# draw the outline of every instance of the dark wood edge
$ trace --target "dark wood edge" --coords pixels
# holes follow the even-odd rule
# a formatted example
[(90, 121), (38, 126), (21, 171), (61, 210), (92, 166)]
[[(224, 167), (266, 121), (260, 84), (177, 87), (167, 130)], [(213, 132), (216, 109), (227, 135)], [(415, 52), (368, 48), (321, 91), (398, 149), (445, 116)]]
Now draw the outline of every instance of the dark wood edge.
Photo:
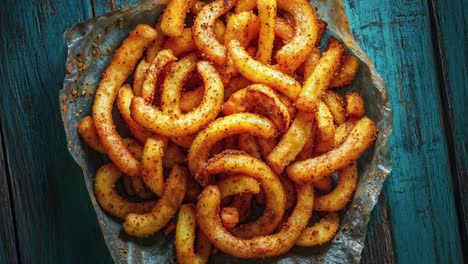
[(9, 178), (7, 172), (6, 149), (3, 142), (1, 120), (0, 121), (0, 208), (2, 209), (2, 213), (0, 213), (0, 241), (3, 243), (0, 243), (0, 263), (3, 259), (7, 263), (19, 263), (19, 254), (17, 245), (18, 241), (16, 238), (16, 231), (12, 201), (10, 197), (10, 189)]
[(438, 60), (434, 62), (438, 75), (437, 79), (441, 101), (442, 110), (442, 120), (444, 125), (451, 172), (453, 183), (453, 191), (457, 214), (461, 240), (462, 244), (462, 250), (464, 259), (468, 260), (468, 204), (465, 203), (463, 186), (466, 186), (468, 177), (467, 172), (463, 167), (461, 155), (458, 151), (454, 126), (453, 121), (454, 120), (449, 97), (449, 92), (450, 86), (447, 72), (446, 59), (441, 28), (441, 24), (437, 10), (438, 0), (431, 0), (428, 5), (431, 22), (432, 32), (432, 38), (434, 49), (434, 57)]

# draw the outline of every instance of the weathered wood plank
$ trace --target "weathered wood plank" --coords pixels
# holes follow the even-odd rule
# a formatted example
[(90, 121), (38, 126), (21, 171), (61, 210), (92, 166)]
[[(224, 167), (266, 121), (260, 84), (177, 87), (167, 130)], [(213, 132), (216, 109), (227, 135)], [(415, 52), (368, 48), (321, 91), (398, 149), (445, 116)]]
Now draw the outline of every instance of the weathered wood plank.
[(107, 12), (113, 11), (121, 8), (133, 5), (141, 1), (139, 0), (90, 0), (93, 9), (93, 13), (95, 16), (99, 16)]
[(453, 186), (442, 120), (440, 99), (436, 79), (437, 72), (434, 66), (434, 50), (432, 44), (430, 18), (426, 1), (417, 0), (409, 1), (397, 0), (375, 1), (351, 0), (345, 1), (353, 30), (361, 45), (375, 63), (377, 69), (386, 81), (389, 90), (391, 103), (394, 109), (394, 128), (391, 143), (393, 162), (393, 171), (387, 180), (384, 195), (390, 210), (395, 258), (398, 263), (461, 263), (461, 254), (454, 198), (451, 191)]
[(458, 209), (460, 232), (463, 244), (464, 259), (468, 259), (468, 120), (466, 117), (468, 114), (468, 104), (466, 100), (468, 96), (468, 14), (465, 7), (466, 1), (461, 0), (447, 1), (440, 1), (432, 0), (430, 6), (433, 13), (434, 38), (439, 57), (440, 75), (439, 84), (442, 100), (442, 105), (445, 111), (445, 116), (446, 134), (449, 147), (449, 151), (450, 163), (455, 176), (454, 180), (455, 186), (454, 191)]
[[(0, 207), (2, 211), (0, 215), (0, 263), (18, 263), (17, 255), (16, 242), (15, 228), (13, 220), (13, 212), (12, 214), (10, 195), (8, 185), (6, 155), (4, 157), (4, 152), (1, 127), (0, 128)], [(0, 117), (3, 116), (0, 110)]]
[(0, 12), (0, 38), (1, 76), (0, 103), (1, 123), (9, 166), (8, 171), (17, 229), (18, 248), (22, 263), (102, 263), (111, 262), (102, 238), (92, 206), (87, 194), (81, 172), (68, 153), (59, 109), (58, 92), (61, 88), (65, 69), (66, 49), (64, 31), (73, 24), (91, 17), (91, 7), (87, 1), (62, 1), (4, 0)]

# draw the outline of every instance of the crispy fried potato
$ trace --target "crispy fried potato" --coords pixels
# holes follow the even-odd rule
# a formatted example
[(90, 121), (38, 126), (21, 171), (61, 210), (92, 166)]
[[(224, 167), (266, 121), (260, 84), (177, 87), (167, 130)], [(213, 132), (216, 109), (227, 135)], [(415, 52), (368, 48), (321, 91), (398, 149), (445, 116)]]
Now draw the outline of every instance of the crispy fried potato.
[(273, 150), (276, 147), (277, 143), (277, 142), (276, 138), (272, 138), (257, 138), (257, 142), (260, 148), (261, 153), (264, 158), (266, 159), (266, 158)]
[(319, 62), (321, 55), (320, 46), (314, 46), (311, 52), (303, 64), (304, 68), (304, 72), (303, 75), (305, 80), (311, 76), (314, 70)]
[(200, 227), (214, 246), (224, 252), (236, 257), (243, 258), (263, 258), (276, 256), (285, 253), (294, 246), (295, 242), (306, 226), (312, 213), (314, 195), (312, 185), (304, 185), (300, 186), (296, 186), (297, 190), (297, 203), (291, 215), (278, 233), (271, 235), (257, 237), (250, 239), (241, 239), (232, 235), (223, 227), (218, 215), (220, 208), (220, 194), (219, 189), (215, 186), (210, 186), (206, 187), (200, 196), (197, 205), (197, 221)]
[(260, 183), (255, 179), (251, 177), (242, 175), (234, 175), (226, 178), (217, 182), (217, 186), (219, 187), (221, 194), (221, 200), (229, 196), (247, 193), (255, 194), (260, 192)]
[(203, 186), (207, 185), (212, 181), (208, 177), (204, 177), (202, 173), (203, 168), (206, 166), (212, 146), (221, 140), (230, 136), (239, 134), (248, 133), (258, 137), (267, 138), (275, 137), (278, 132), (274, 125), (270, 120), (251, 113), (240, 113), (216, 119), (197, 135), (188, 152), (188, 166), (193, 177)]
[(203, 127), (212, 121), (218, 114), (221, 109), (224, 97), (223, 90), (223, 85), (220, 76), (212, 65), (205, 61), (197, 62), (197, 68), (204, 82), (205, 88), (205, 95), (203, 100), (199, 106), (191, 112), (177, 116), (164, 113), (153, 106), (140, 97), (133, 98), (131, 106), (131, 112), (134, 120), (153, 132), (168, 136), (183, 136), (197, 133)]
[(141, 96), (141, 91), (146, 72), (150, 65), (145, 59), (142, 59), (139, 63), (135, 70), (134, 74), (133, 85), (133, 91), (135, 95), (140, 96)]
[(329, 41), (328, 49), (319, 60), (311, 75), (306, 79), (302, 89), (296, 99), (294, 105), (300, 110), (308, 112), (315, 112), (318, 106), (318, 102), (321, 98), (325, 90), (329, 88), (330, 83), (341, 64), (341, 60), (344, 53), (344, 47), (339, 41), (332, 37), (331, 37)]
[(256, 158), (261, 159), (261, 154), (259, 146), (258, 146), (256, 138), (254, 136), (247, 134), (240, 134), (238, 140), (239, 149), (244, 151), (250, 155)]
[(188, 174), (181, 166), (175, 166), (171, 171), (162, 195), (150, 213), (132, 213), (127, 215), (124, 222), (123, 227), (127, 234), (138, 237), (147, 237), (155, 233), (164, 227), (177, 212), (182, 202), (186, 192)]
[(96, 174), (94, 188), (95, 197), (102, 209), (112, 216), (124, 219), (129, 213), (148, 213), (154, 206), (156, 202), (130, 202), (119, 195), (115, 189), (115, 185), (122, 175), (123, 173), (114, 165), (110, 163), (100, 167)]
[(146, 141), (152, 134), (152, 133), (133, 120), (130, 113), (130, 107), (131, 101), (134, 96), (132, 89), (129, 85), (125, 85), (118, 91), (117, 102), (117, 106), (123, 119), (132, 135), (143, 145)]
[(238, 2), (236, 6), (235, 11), (238, 13), (245, 11), (250, 11), (256, 8), (257, 4), (257, 0), (238, 0)]
[(340, 221), (338, 213), (329, 213), (323, 217), (319, 222), (312, 226), (305, 229), (302, 234), (296, 242), (297, 246), (309, 247), (321, 245), (326, 243), (333, 239), (339, 228), (339, 221)]
[(191, 145), (193, 142), (195, 138), (195, 135), (185, 135), (183, 136), (177, 136), (171, 137), (171, 141), (177, 145), (183, 148), (188, 149)]
[(251, 207), (252, 203), (253, 195), (249, 193), (245, 193), (243, 194), (237, 195), (233, 198), (231, 203), (228, 207), (235, 208), (236, 208), (237, 211), (239, 216), (239, 222), (245, 222), (250, 215), (251, 211)]
[(329, 192), (332, 190), (333, 186), (333, 181), (332, 177), (325, 177), (327, 178), (323, 178), (323, 179), (316, 182), (314, 182), (314, 188), (323, 192)]
[(94, 150), (101, 153), (107, 153), (107, 152), (103, 145), (102, 145), (97, 133), (94, 122), (91, 116), (84, 116), (79, 122), (77, 127), (79, 133), (87, 145)]
[(156, 38), (157, 34), (153, 28), (147, 25), (139, 25), (128, 36), (113, 56), (111, 61), (102, 76), (101, 80), (97, 89), (93, 105), (93, 119), (95, 123), (96, 130), (101, 142), (113, 163), (126, 174), (130, 176), (137, 176), (140, 172), (140, 166), (139, 161), (132, 156), (128, 149), (125, 148), (123, 140), (117, 132), (112, 117), (112, 108), (119, 89), (130, 75), (143, 54), (145, 47)]
[(265, 207), (263, 215), (254, 221), (232, 229), (231, 233), (240, 238), (251, 238), (257, 236), (265, 235), (275, 230), (284, 215), (286, 202), (286, 196), (281, 182), (278, 176), (275, 175), (267, 165), (260, 160), (256, 159), (241, 151), (227, 150), (209, 160), (204, 170), (204, 174), (208, 176), (213, 176), (220, 173), (235, 174), (239, 174), (251, 177), (259, 181), (264, 192), (265, 196)]
[(338, 71), (337, 74), (330, 84), (330, 87), (333, 88), (345, 86), (351, 84), (357, 75), (357, 74), (359, 70), (359, 59), (356, 57), (350, 54), (344, 54), (343, 59), (341, 67)]
[(284, 18), (280, 17), (276, 17), (275, 22), (275, 35), (287, 43), (288, 42), (292, 39), (295, 33), (294, 29)]
[(335, 134), (335, 140), (334, 145), (336, 146), (340, 145), (354, 127), (357, 121), (356, 119), (348, 119), (346, 122), (337, 127)]
[(253, 82), (267, 85), (286, 95), (290, 99), (294, 100), (299, 93), (301, 88), (299, 83), (294, 79), (286, 74), (282, 73), (282, 72), (253, 59), (246, 51), (237, 40), (232, 40), (228, 46), (229, 53), (234, 63), (234, 64), (242, 75)]
[(190, 91), (183, 92), (180, 99), (180, 110), (184, 113), (190, 112), (191, 111), (196, 108), (200, 104), (203, 99), (204, 93), (204, 88), (203, 86), (199, 86), (195, 89)]
[(130, 180), (134, 191), (137, 196), (143, 199), (150, 199), (155, 197), (155, 194), (150, 190), (148, 188), (145, 184), (141, 177), (130, 177)]
[(232, 207), (223, 207), (221, 211), (220, 216), (223, 227), (227, 229), (231, 229), (235, 227), (239, 222), (239, 215), (237, 209)]
[(186, 161), (186, 157), (184, 152), (175, 144), (171, 142), (170, 142), (167, 147), (163, 157), (163, 167), (166, 168), (170, 169), (177, 164), (180, 165), (184, 164)]
[(260, 23), (260, 29), (258, 43), (258, 48), (256, 58), (258, 61), (264, 64), (270, 64), (273, 49), (273, 45), (275, 37), (275, 25), (277, 6), (277, 0), (258, 0), (257, 5)]
[(199, 50), (217, 65), (223, 65), (227, 59), (226, 47), (221, 44), (216, 38), (215, 32), (214, 30), (215, 20), (227, 12), (236, 4), (237, 0), (216, 0), (202, 8), (195, 18), (193, 29), (192, 27), (194, 41)]
[[(161, 20), (160, 17), (154, 27), (157, 33), (157, 37), (150, 43), (146, 51), (145, 59), (147, 63), (148, 63), (152, 62), (157, 55), (162, 49), (164, 43), (166, 39), (166, 35), (162, 32), (161, 27)], [(135, 92), (139, 97), (141, 95)]]
[(163, 48), (165, 49), (169, 49), (173, 52), (174, 56), (178, 57), (182, 55), (196, 50), (197, 48), (193, 39), (192, 32), (191, 28), (184, 28), (179, 36), (177, 36), (169, 37), (165, 42)]
[(150, 190), (157, 195), (161, 197), (163, 193), (164, 187), (163, 162), (163, 157), (165, 149), (167, 148), (168, 141), (167, 137), (156, 135), (147, 139), (144, 147), (142, 161), (142, 170), (141, 175), (143, 180)]
[(246, 87), (251, 84), (252, 84), (252, 82), (242, 76), (235, 76), (230, 79), (230, 80), (225, 86), (225, 93), (224, 100), (227, 101), (232, 95), (233, 94), (239, 90), (240, 90)]
[(186, 15), (192, 5), (194, 4), (195, 0), (171, 0), (165, 8), (161, 18), (161, 29), (164, 34), (171, 37), (177, 37), (181, 35), (185, 25), (185, 21)]
[(325, 177), (329, 176), (337, 170), (357, 160), (366, 150), (372, 146), (377, 134), (377, 128), (374, 122), (368, 118), (364, 117), (358, 121), (343, 143), (326, 153), (319, 156), (302, 161), (296, 162), (290, 165), (286, 170), (289, 177), (297, 183), (302, 184), (308, 183), (320, 180)]
[(314, 115), (309, 113), (303, 112), (298, 112), (296, 115), (294, 120), (291, 125), (287, 131), (283, 136), (278, 144), (274, 149), (268, 156), (266, 160), (274, 172), (278, 175), (282, 173), (285, 167), (295, 160), (296, 157), (302, 149), (306, 141), (310, 136)]
[(335, 132), (336, 128), (335, 126), (333, 117), (331, 112), (327, 105), (322, 101), (318, 101), (318, 108), (315, 113), (316, 127), (316, 133), (315, 137), (316, 143), (314, 149), (314, 154), (321, 154), (326, 152), (330, 150), (334, 146)]
[(173, 54), (171, 50), (166, 49), (159, 52), (151, 63), (146, 72), (145, 78), (144, 78), (141, 91), (141, 97), (147, 101), (148, 103), (152, 103), (154, 100), (156, 92), (156, 86), (158, 79), (166, 66), (177, 59)]
[(339, 126), (345, 122), (347, 118), (347, 113), (345, 108), (345, 104), (343, 99), (340, 95), (335, 92), (331, 91), (325, 91), (322, 97), (323, 102), (326, 104), (329, 109), (334, 120), (335, 124)]
[(356, 93), (347, 93), (345, 97), (346, 105), (346, 109), (347, 113), (350, 118), (357, 118), (357, 119), (361, 118), (365, 115), (365, 111), (364, 100), (360, 94)]
[[(194, 204), (183, 204), (179, 211), (175, 237), (175, 245), (177, 258), (177, 262), (181, 264), (202, 264), (207, 263), (211, 252), (211, 244), (202, 232), (198, 232), (198, 237), (195, 239), (197, 226), (196, 217), (196, 210)], [(197, 241), (197, 254), (194, 248), (195, 240)]]
[(316, 134), (317, 128), (316, 121), (314, 118), (313, 123), (310, 129), (310, 136), (306, 138), (306, 140), (302, 149), (299, 153), (296, 158), (296, 161), (304, 160), (312, 157), (314, 150), (316, 138)]

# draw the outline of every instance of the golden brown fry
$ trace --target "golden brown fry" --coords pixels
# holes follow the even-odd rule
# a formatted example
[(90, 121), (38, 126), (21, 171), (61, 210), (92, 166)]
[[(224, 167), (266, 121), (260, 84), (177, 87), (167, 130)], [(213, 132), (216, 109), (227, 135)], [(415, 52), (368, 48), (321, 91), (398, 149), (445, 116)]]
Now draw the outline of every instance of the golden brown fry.
[(216, 40), (220, 43), (223, 43), (226, 30), (226, 25), (220, 19), (216, 19), (214, 25), (214, 31)]
[(130, 196), (134, 196), (136, 194), (134, 189), (133, 188), (131, 180), (133, 178), (138, 178), (136, 177), (123, 176), (122, 179), (122, 183), (125, 193)]
[(360, 94), (356, 93), (349, 93), (345, 95), (346, 106), (346, 110), (350, 118), (357, 118), (357, 119), (361, 118), (365, 115), (365, 111), (364, 100)]
[(339, 211), (345, 208), (347, 204), (351, 201), (356, 187), (358, 177), (357, 170), (357, 162), (353, 162), (349, 165), (344, 167), (338, 171), (338, 181), (336, 187), (329, 193), (325, 195), (316, 198), (315, 203), (315, 210), (318, 211), (334, 212)]
[(273, 45), (275, 37), (275, 22), (277, 7), (277, 0), (258, 0), (257, 5), (260, 23), (260, 29), (258, 43), (258, 48), (256, 58), (258, 61), (264, 64), (270, 64), (273, 49)]
[(325, 177), (327, 178), (323, 178), (323, 179), (316, 182), (314, 182), (314, 188), (324, 192), (329, 192), (332, 190), (333, 186), (332, 187), (333, 181), (332, 177)]
[(184, 28), (181, 33), (181, 35), (177, 36), (170, 37), (165, 41), (164, 45), (164, 49), (169, 49), (173, 52), (174, 56), (179, 57), (179, 56), (196, 50), (197, 48), (193, 40), (191, 28)]
[(273, 137), (271, 138), (257, 138), (258, 145), (259, 145), (262, 156), (266, 159), (266, 158), (273, 150), (276, 146), (277, 145), (277, 141), (275, 137), (274, 139)]
[(229, 82), (225, 85), (225, 89), (224, 100), (227, 101), (232, 95), (233, 94), (239, 90), (240, 90), (246, 87), (252, 83), (252, 82), (242, 76), (234, 76), (236, 77), (232, 77)]
[(249, 193), (243, 193), (245, 194), (235, 195), (229, 207), (236, 208), (237, 211), (239, 216), (239, 222), (245, 222), (250, 215), (252, 202), (253, 195)]
[(163, 164), (163, 156), (169, 140), (165, 137), (156, 135), (147, 139), (145, 144), (143, 153), (142, 162), (142, 170), (141, 175), (143, 180), (149, 189), (158, 196), (162, 196), (164, 187)]
[(283, 73), (282, 72), (253, 59), (246, 51), (237, 40), (232, 40), (228, 46), (229, 53), (236, 67), (243, 76), (253, 82), (267, 85), (286, 95), (290, 99), (294, 100), (299, 93), (301, 88), (299, 83), (294, 79), (288, 75)]
[(197, 181), (192, 177), (188, 177), (187, 192), (184, 200), (188, 202), (196, 202), (199, 194), (201, 193), (202, 189), (201, 185), (199, 185)]
[(98, 136), (97, 133), (94, 122), (91, 116), (84, 116), (79, 122), (77, 127), (79, 133), (87, 145), (94, 150), (104, 154), (107, 153)]
[(102, 209), (113, 216), (123, 219), (130, 213), (145, 213), (150, 211), (154, 206), (155, 202), (130, 202), (119, 195), (115, 189), (115, 185), (122, 175), (123, 173), (111, 163), (101, 166), (96, 174), (94, 188), (95, 197)]
[(212, 121), (218, 114), (222, 106), (224, 96), (223, 85), (220, 76), (212, 65), (205, 61), (197, 62), (197, 68), (199, 73), (202, 77), (205, 87), (205, 95), (203, 100), (199, 106), (191, 112), (177, 116), (164, 113), (147, 102), (143, 98), (137, 97), (133, 98), (131, 106), (131, 111), (133, 119), (151, 131), (168, 136), (183, 136), (197, 133), (203, 127)]
[(346, 138), (343, 143), (330, 151), (319, 156), (302, 161), (296, 162), (290, 165), (287, 169), (287, 173), (290, 178), (297, 183), (302, 184), (308, 183), (320, 180), (325, 177), (329, 176), (337, 170), (357, 160), (366, 150), (372, 146), (377, 134), (377, 128), (374, 122), (368, 118), (364, 117), (358, 121), (350, 133)]
[(226, 48), (216, 39), (216, 35), (214, 29), (215, 20), (227, 12), (236, 4), (237, 0), (216, 0), (202, 8), (195, 18), (193, 27), (192, 28), (194, 41), (199, 50), (217, 65), (223, 65), (227, 59), (227, 55)]
[(283, 216), (285, 211), (286, 197), (283, 187), (278, 177), (271, 170), (267, 165), (260, 160), (256, 159), (241, 151), (237, 151), (227, 150), (209, 160), (204, 170), (205, 175), (213, 177), (215, 175), (220, 173), (237, 174), (245, 175), (253, 178), (260, 182), (265, 195), (265, 207), (263, 215), (254, 221), (232, 229), (231, 233), (240, 238), (251, 238), (256, 236), (260, 236), (268, 234), (276, 229)]
[(125, 148), (123, 140), (117, 132), (112, 117), (112, 108), (119, 89), (130, 75), (138, 61), (142, 56), (145, 48), (157, 35), (156, 31), (148, 25), (139, 25), (130, 34), (113, 56), (111, 61), (103, 74), (95, 95), (93, 107), (93, 118), (97, 133), (110, 158), (116, 166), (129, 176), (137, 176), (140, 172), (140, 166), (139, 161), (132, 156), (128, 149)]
[(298, 112), (296, 115), (294, 120), (289, 128), (273, 151), (268, 155), (267, 160), (268, 163), (274, 172), (278, 175), (282, 173), (285, 167), (295, 160), (296, 157), (302, 149), (306, 141), (306, 139), (310, 137), (311, 128), (313, 124), (313, 120), (314, 116), (312, 114), (304, 112)]
[(245, 11), (250, 11), (256, 8), (257, 2), (256, 0), (239, 0), (236, 6), (236, 10), (235, 8), (236, 13), (239, 13)]
[(311, 127), (310, 135), (306, 140), (302, 149), (299, 153), (296, 158), (296, 161), (304, 160), (312, 157), (313, 155), (315, 145), (317, 128), (315, 118)]
[(203, 99), (204, 91), (204, 86), (200, 86), (195, 89), (190, 91), (183, 92), (180, 99), (180, 110), (184, 113), (190, 112), (191, 111), (199, 105)]
[(296, 191), (294, 183), (288, 178), (284, 176), (280, 176), (280, 180), (283, 187), (285, 191), (286, 197), (286, 209), (290, 209), (294, 207), (296, 203)]
[(279, 131), (283, 131), (287, 130), (290, 124), (291, 120), (290, 114), (288, 108), (283, 103), (279, 96), (269, 87), (261, 84), (254, 84), (234, 93), (228, 101), (223, 104), (223, 113), (226, 115), (242, 112), (254, 112), (269, 117), (277, 127)]
[(318, 64), (321, 57), (321, 55), (320, 46), (314, 46), (311, 52), (303, 64), (304, 68), (304, 73), (303, 75), (305, 80), (309, 78), (312, 74), (317, 65)]
[(310, 53), (317, 39), (318, 26), (314, 10), (308, 1), (300, 0), (278, 0), (278, 8), (285, 11), (293, 17), (295, 28), (295, 33), (293, 38), (276, 53), (275, 57), (279, 65), (280, 69), (284, 72), (292, 73), (302, 64)]
[(344, 47), (339, 41), (332, 37), (329, 39), (329, 45), (327, 50), (320, 59), (317, 65), (310, 76), (306, 79), (303, 87), (296, 99), (295, 103), (294, 103), (297, 109), (308, 112), (315, 112), (318, 106), (318, 102), (321, 98), (325, 90), (328, 89), (331, 82), (341, 63), (341, 59), (344, 53)]
[(152, 134), (152, 133), (133, 120), (130, 113), (130, 107), (131, 101), (134, 96), (132, 89), (129, 85), (124, 85), (119, 91), (117, 99), (117, 106), (123, 119), (132, 135), (143, 145), (146, 141)]
[(297, 246), (309, 247), (321, 245), (326, 243), (330, 241), (334, 237), (337, 232), (339, 228), (339, 215), (336, 213), (329, 213), (323, 217), (319, 222), (312, 226), (305, 229), (302, 234), (296, 242)]
[(318, 101), (318, 108), (315, 113), (316, 127), (316, 139), (315, 137), (316, 143), (314, 149), (314, 154), (321, 154), (326, 152), (330, 150), (334, 146), (335, 132), (336, 129), (331, 111), (323, 101)]
[(239, 215), (237, 209), (232, 207), (223, 207), (221, 211), (220, 216), (223, 227), (227, 229), (231, 229), (235, 227), (239, 222)]
[(344, 123), (337, 127), (335, 134), (335, 138), (334, 145), (336, 146), (340, 145), (354, 127), (357, 121), (356, 119), (349, 119)]
[(188, 78), (191, 73), (196, 69), (197, 65), (197, 58), (195, 54), (192, 54), (187, 56), (172, 64), (168, 74), (165, 80), (161, 89), (161, 109), (164, 113), (169, 114), (174, 116), (181, 115), (180, 102), (183, 87), (185, 82)]
[(147, 213), (139, 214), (132, 213), (127, 215), (124, 222), (123, 227), (127, 234), (138, 237), (146, 237), (155, 233), (164, 227), (177, 212), (182, 202), (186, 192), (188, 173), (180, 166), (173, 167), (165, 185), (164, 191), (161, 197), (153, 208), (151, 212)]
[(297, 190), (297, 203), (291, 215), (281, 230), (276, 234), (265, 236), (261, 236), (250, 239), (241, 239), (232, 235), (223, 227), (218, 215), (220, 208), (220, 194), (217, 186), (210, 186), (206, 187), (200, 196), (197, 205), (197, 220), (201, 229), (202, 229), (210, 241), (219, 249), (224, 252), (239, 258), (263, 258), (275, 256), (285, 253), (294, 246), (295, 242), (306, 226), (312, 213), (314, 195), (312, 185), (303, 185), (301, 186), (296, 186)]
[(260, 192), (260, 186), (259, 182), (255, 179), (251, 177), (242, 175), (234, 175), (226, 178), (217, 182), (217, 186), (219, 187), (221, 194), (221, 200), (229, 196), (240, 194), (247, 193), (255, 194)]
[(166, 168), (170, 169), (177, 164), (180, 165), (184, 164), (186, 161), (186, 157), (183, 151), (175, 144), (171, 142), (170, 142), (167, 147), (163, 157), (163, 167)]
[(165, 8), (161, 18), (161, 22), (160, 26), (163, 33), (168, 36), (173, 37), (177, 37), (181, 35), (184, 28), (186, 15), (192, 5), (194, 4), (195, 0), (171, 0)]
[(141, 96), (141, 91), (143, 83), (146, 73), (147, 70), (150, 65), (145, 59), (142, 59), (136, 68), (134, 73), (133, 86), (133, 91), (136, 96)]
[(171, 137), (171, 141), (177, 145), (183, 148), (188, 149), (191, 145), (195, 138), (195, 135), (186, 135), (182, 136), (179, 136)]
[[(146, 51), (145, 61), (148, 63), (152, 62), (157, 55), (162, 49), (164, 43), (166, 39), (166, 37), (162, 31), (161, 28), (161, 19), (158, 19), (158, 20), (154, 28), (155, 29), (157, 33), (157, 37), (150, 43)], [(136, 93), (134, 93), (139, 96), (141, 95)]]
[(275, 22), (275, 35), (287, 43), (288, 42), (292, 39), (295, 33), (294, 29), (284, 18), (280, 17), (276, 17)]
[(141, 177), (131, 177), (130, 180), (134, 191), (137, 196), (143, 199), (148, 199), (153, 198), (156, 196), (155, 195), (152, 191), (148, 189)]
[(163, 233), (165, 236), (169, 236), (171, 233), (175, 231), (176, 227), (176, 226), (173, 221), (170, 221), (163, 229)]
[(242, 12), (229, 16), (226, 29), (226, 33), (224, 37), (224, 45), (227, 46), (231, 40), (238, 40), (244, 48), (248, 47), (253, 38), (257, 36), (260, 30), (258, 18), (250, 11), (248, 12)]
[(254, 136), (247, 134), (240, 134), (239, 137), (238, 141), (239, 149), (244, 151), (250, 155), (256, 158), (261, 159), (261, 154), (259, 146), (258, 146), (256, 138)]
[(345, 86), (351, 84), (357, 75), (357, 74), (359, 70), (359, 59), (356, 57), (350, 54), (346, 54), (343, 56), (343, 60), (341, 66), (342, 67), (338, 70), (337, 74), (330, 84), (330, 87), (333, 88)]
[[(175, 243), (177, 259), (178, 263), (183, 264), (203, 264), (208, 262), (212, 246), (206, 237), (202, 232), (198, 232), (198, 238), (195, 239), (197, 225), (196, 218), (196, 212), (194, 204), (183, 204), (179, 211), (175, 237)], [(197, 239), (197, 253), (195, 253), (194, 244)]]
[(141, 91), (141, 97), (147, 101), (147, 102), (152, 103), (154, 99), (156, 92), (156, 87), (157, 81), (159, 76), (167, 65), (177, 59), (173, 54), (171, 50), (167, 49), (160, 51), (151, 63), (146, 72), (145, 78), (144, 78)]
[(216, 119), (197, 135), (188, 152), (188, 166), (193, 177), (203, 186), (205, 186), (210, 183), (211, 179), (203, 176), (202, 171), (209, 157), (211, 147), (221, 140), (230, 136), (240, 134), (247, 133), (264, 138), (270, 138), (276, 136), (278, 132), (274, 125), (270, 120), (251, 113), (240, 113)]
[(345, 108), (345, 104), (343, 99), (340, 95), (333, 91), (325, 91), (322, 97), (323, 102), (326, 104), (329, 109), (334, 120), (335, 124), (339, 126), (345, 122), (347, 118), (347, 113)]

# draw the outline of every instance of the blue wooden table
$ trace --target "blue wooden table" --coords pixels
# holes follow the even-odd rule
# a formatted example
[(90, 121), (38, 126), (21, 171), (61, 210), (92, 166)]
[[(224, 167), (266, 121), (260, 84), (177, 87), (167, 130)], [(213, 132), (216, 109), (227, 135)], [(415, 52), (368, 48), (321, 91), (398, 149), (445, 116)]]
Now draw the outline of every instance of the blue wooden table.
[[(352, 29), (360, 44), (374, 62), (377, 69), (386, 82), (394, 110), (393, 137), (390, 142), (393, 155), (393, 170), (386, 183), (378, 204), (371, 216), (362, 263), (461, 263), (468, 260), (467, 222), (468, 218), (468, 57), (468, 14), (465, 0), (346, 0), (346, 6)], [(0, 263), (112, 263), (87, 194), (81, 172), (68, 153), (59, 110), (58, 92), (61, 88), (65, 69), (66, 49), (64, 31), (73, 24), (121, 7), (133, 4), (136, 0), (3, 0), (0, 14)]]

